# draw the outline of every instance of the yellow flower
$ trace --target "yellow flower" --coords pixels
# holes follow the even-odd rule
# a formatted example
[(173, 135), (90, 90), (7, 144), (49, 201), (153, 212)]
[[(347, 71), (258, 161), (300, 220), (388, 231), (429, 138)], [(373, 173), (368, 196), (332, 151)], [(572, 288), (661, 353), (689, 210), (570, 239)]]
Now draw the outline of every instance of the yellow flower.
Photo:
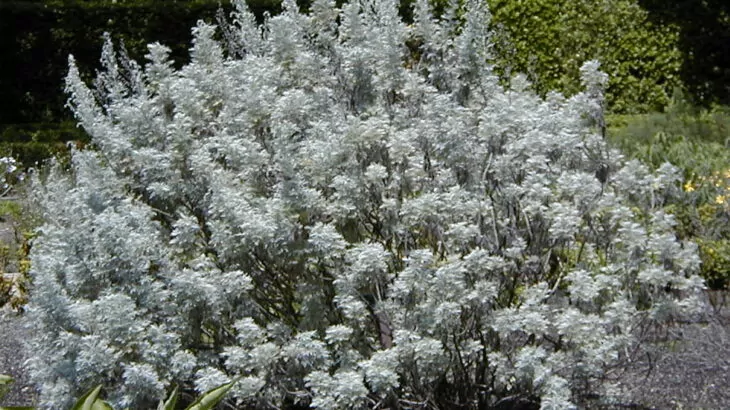
[(718, 204), (724, 204), (727, 198), (723, 195), (718, 195), (715, 199), (715, 203)]
[(683, 187), (686, 192), (691, 192), (695, 191), (694, 185), (693, 185), (692, 181), (687, 181), (684, 185)]
[(728, 169), (724, 171), (723, 175), (726, 179), (730, 179), (730, 169)]

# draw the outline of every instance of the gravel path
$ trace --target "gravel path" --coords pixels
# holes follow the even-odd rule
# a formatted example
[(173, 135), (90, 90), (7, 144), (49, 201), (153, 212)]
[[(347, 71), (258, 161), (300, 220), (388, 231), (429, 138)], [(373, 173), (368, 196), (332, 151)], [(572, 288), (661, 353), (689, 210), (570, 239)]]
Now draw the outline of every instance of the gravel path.
[[(0, 374), (11, 375), (15, 380), (8, 394), (0, 400), (0, 406), (32, 406), (36, 401), (37, 394), (28, 379), (27, 374), (23, 371), (24, 355), (22, 343), (30, 337), (29, 332), (25, 325), (26, 318), (14, 312), (8, 307), (0, 307)], [(13, 255), (17, 246), (17, 240), (13, 223), (0, 217), (0, 245), (9, 247), (8, 254)], [(0, 273), (13, 272), (18, 270), (14, 260), (6, 260), (1, 268)]]
[(730, 409), (730, 306), (726, 305), (702, 323), (685, 324), (666, 330), (656, 343), (646, 345), (641, 354), (626, 373), (622, 375), (620, 383), (626, 396), (641, 407), (655, 409), (712, 409), (723, 410)]
[(23, 364), (24, 360), (22, 342), (30, 337), (29, 331), (25, 326), (25, 317), (18, 315), (6, 308), (1, 308), (0, 313), (0, 373), (10, 375), (15, 379), (15, 383), (11, 387), (10, 392), (0, 402), (0, 406), (31, 406), (35, 404), (37, 396), (35, 390), (30, 384), (26, 372), (23, 371)]

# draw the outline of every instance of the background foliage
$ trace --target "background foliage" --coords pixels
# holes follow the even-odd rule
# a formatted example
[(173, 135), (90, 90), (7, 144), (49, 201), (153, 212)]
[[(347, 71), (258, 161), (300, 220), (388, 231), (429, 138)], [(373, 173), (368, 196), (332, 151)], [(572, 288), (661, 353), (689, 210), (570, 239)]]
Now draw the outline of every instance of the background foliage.
[(503, 63), (514, 71), (528, 73), (539, 93), (556, 90), (572, 95), (580, 89), (578, 70), (585, 60), (598, 60), (610, 78), (606, 96), (609, 110), (618, 113), (634, 113), (661, 110), (668, 102), (668, 92), (682, 84), (679, 74), (682, 63), (682, 56), (678, 47), (679, 29), (674, 23), (658, 24), (649, 18), (649, 13), (633, 0), (488, 0), (496, 24), (501, 24), (509, 35), (505, 50), (500, 53), (507, 60)]
[(723, 0), (638, 0), (638, 4), (649, 12), (650, 20), (659, 25), (671, 25), (679, 28), (679, 47), (682, 53), (682, 62), (681, 77), (685, 87), (689, 92), (688, 98), (694, 103), (707, 107), (713, 104), (730, 105), (730, 2)]
[[(495, 42), (504, 79), (516, 72), (527, 72), (537, 91), (559, 90), (569, 95), (580, 90), (578, 69), (585, 60), (598, 59), (610, 77), (607, 93), (607, 108), (614, 113), (640, 113), (663, 110), (674, 87), (686, 87), (692, 102), (706, 105), (717, 102), (727, 102), (728, 64), (726, 47), (730, 42), (730, 14), (724, 2), (625, 0), (519, 0), (515, 1), (487, 0), (494, 16), (494, 23), (502, 34)], [(98, 67), (97, 51), (102, 43), (102, 33), (109, 30), (117, 40), (123, 40), (130, 57), (138, 59), (144, 55), (146, 43), (152, 39), (170, 47), (173, 60), (178, 67), (186, 62), (190, 35), (189, 28), (198, 18), (213, 22), (218, 6), (230, 11), (229, 3), (212, 0), (8, 0), (0, 3), (0, 60), (6, 62), (0, 68), (0, 85), (5, 95), (0, 104), (0, 155), (13, 155), (28, 167), (53, 155), (65, 153), (67, 141), (87, 141), (88, 135), (73, 126), (65, 107), (65, 98), (59, 85), (66, 72), (66, 56), (74, 53), (84, 78), (89, 78)], [(249, 5), (260, 22), (265, 12), (279, 13), (281, 5), (277, 0), (255, 0)], [(410, 1), (403, 0), (399, 10), (410, 19)], [(438, 14), (445, 10), (445, 1), (434, 0)], [(306, 10), (310, 1), (299, 1)]]
[[(501, 40), (503, 67), (530, 74), (538, 91), (559, 90), (572, 95), (579, 89), (578, 67), (585, 61), (598, 58), (611, 78), (607, 96), (610, 110), (620, 113), (644, 112), (663, 108), (668, 101), (667, 94), (676, 86), (687, 85), (694, 101), (709, 102), (726, 101), (728, 17), (727, 6), (722, 2), (659, 2), (628, 0), (520, 0), (516, 1), (488, 0), (496, 24), (502, 25), (510, 43)], [(95, 52), (101, 45), (103, 31), (113, 32), (116, 39), (124, 40), (131, 58), (142, 58), (146, 41), (153, 39), (169, 46), (177, 66), (186, 62), (190, 33), (188, 29), (199, 17), (211, 22), (219, 5), (230, 11), (229, 3), (215, 0), (9, 0), (0, 3), (0, 61), (9, 62), (0, 66), (0, 87), (5, 94), (0, 107), (0, 127), (10, 126), (27, 134), (47, 124), (59, 123), (69, 118), (64, 106), (65, 99), (58, 84), (65, 74), (67, 54), (74, 53), (82, 72), (88, 76), (99, 66)], [(273, 0), (255, 0), (249, 6), (260, 21), (265, 10), (274, 14), (280, 11), (280, 2)], [(409, 1), (402, 1), (401, 14), (409, 14)], [(444, 10), (444, 1), (435, 0), (436, 9)], [(57, 140), (65, 141), (70, 135), (58, 134)], [(299, 3), (306, 9), (308, 0)]]
[(693, 105), (680, 93), (676, 93), (666, 112), (640, 115), (609, 116), (609, 135), (613, 144), (621, 148), (626, 155), (638, 159), (652, 167), (657, 167), (668, 161), (683, 170), (684, 183), (683, 194), (667, 206), (667, 210), (678, 218), (677, 232), (680, 237), (697, 241), (702, 259), (702, 275), (711, 289), (726, 289), (730, 283), (730, 151), (728, 147), (730, 135), (730, 116), (726, 108), (702, 109)]
[[(185, 63), (190, 36), (190, 29), (198, 19), (213, 20), (220, 2), (207, 0), (184, 1), (164, 0), (104, 1), (62, 0), (12, 0), (0, 2), (0, 75), (0, 87), (3, 91), (3, 97), (0, 101), (0, 151), (5, 155), (12, 154), (28, 167), (52, 154), (65, 151), (65, 141), (86, 140), (87, 136), (75, 127), (66, 108), (62, 84), (67, 71), (67, 56), (73, 52), (82, 68), (82, 74), (89, 78), (98, 67), (98, 51), (103, 43), (103, 32), (114, 32), (115, 39), (123, 41), (131, 58), (141, 59), (146, 51), (146, 44), (151, 39), (168, 44), (178, 64)], [(260, 7), (267, 8), (271, 6), (264, 1)]]

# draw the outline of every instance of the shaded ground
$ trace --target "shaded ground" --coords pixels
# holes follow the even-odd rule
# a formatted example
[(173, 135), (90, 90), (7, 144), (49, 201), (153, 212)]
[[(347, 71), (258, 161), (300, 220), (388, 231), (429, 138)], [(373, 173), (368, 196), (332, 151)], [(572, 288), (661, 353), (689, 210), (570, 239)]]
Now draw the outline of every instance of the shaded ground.
[(644, 408), (661, 409), (730, 409), (730, 306), (726, 302), (711, 313), (707, 320), (699, 323), (683, 324), (665, 330), (654, 343), (647, 344), (632, 366), (620, 379), (620, 385), (629, 402)]
[(16, 380), (7, 396), (0, 401), (0, 406), (27, 406), (35, 404), (36, 396), (35, 390), (31, 385), (26, 372), (23, 371), (24, 356), (23, 351), (22, 341), (30, 337), (28, 330), (25, 327), (25, 318), (20, 316), (6, 308), (0, 309), (0, 373), (12, 376)]
[[(27, 406), (35, 404), (36, 396), (35, 390), (32, 386), (23, 367), (24, 360), (23, 341), (29, 338), (30, 334), (25, 325), (25, 317), (20, 315), (9, 308), (0, 306), (0, 373), (12, 376), (15, 380), (9, 392), (0, 402), (0, 406)], [(10, 221), (0, 218), (0, 263), (0, 275), (4, 275), (6, 281), (17, 274), (17, 260), (12, 256), (16, 255), (18, 240), (16, 236), (16, 228)]]

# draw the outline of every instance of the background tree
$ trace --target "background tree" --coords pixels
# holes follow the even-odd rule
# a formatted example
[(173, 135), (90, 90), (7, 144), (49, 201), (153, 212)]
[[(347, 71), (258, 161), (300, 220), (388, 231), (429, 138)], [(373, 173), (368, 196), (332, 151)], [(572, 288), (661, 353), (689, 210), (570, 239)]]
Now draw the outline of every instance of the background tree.
[(103, 32), (114, 32), (116, 38), (125, 42), (125, 50), (132, 58), (141, 59), (146, 52), (147, 39), (154, 38), (168, 45), (178, 67), (186, 62), (190, 34), (188, 28), (201, 18), (212, 22), (220, 5), (218, 1), (201, 0), (187, 1), (166, 0), (162, 1), (136, 0), (121, 1), (45, 0), (12, 0), (0, 2), (0, 59), (4, 62), (0, 67), (0, 87), (5, 92), (0, 107), (0, 150), (6, 155), (12, 154), (27, 167), (65, 150), (65, 142), (77, 140), (85, 141), (89, 138), (74, 126), (71, 113), (66, 109), (62, 83), (67, 71), (67, 56), (74, 52), (84, 77), (89, 79), (99, 66), (98, 51), (103, 43)]
[(496, 24), (501, 25), (508, 36), (502, 44), (505, 68), (529, 74), (538, 92), (543, 93), (556, 89), (571, 96), (581, 89), (579, 68), (587, 60), (598, 60), (609, 77), (606, 93), (607, 106), (613, 113), (642, 113), (662, 110), (668, 104), (674, 88), (682, 86), (680, 71), (683, 61), (679, 46), (679, 28), (672, 22), (655, 20), (634, 0), (582, 0), (574, 1), (552, 0), (489, 0)]
[(682, 52), (682, 79), (688, 90), (693, 101), (706, 106), (713, 103), (718, 103), (726, 105), (730, 103), (730, 4), (721, 0), (697, 1), (693, 0), (671, 1), (639, 0), (639, 4), (647, 10), (652, 21), (662, 25), (674, 25), (680, 28), (679, 47)]

